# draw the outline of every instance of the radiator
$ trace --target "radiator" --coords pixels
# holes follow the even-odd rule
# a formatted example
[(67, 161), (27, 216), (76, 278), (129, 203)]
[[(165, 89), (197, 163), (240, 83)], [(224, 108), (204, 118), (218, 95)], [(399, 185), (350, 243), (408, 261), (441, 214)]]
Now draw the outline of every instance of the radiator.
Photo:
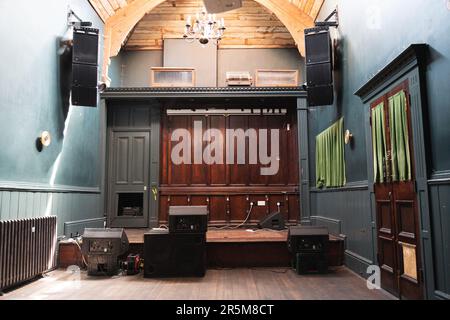
[(32, 279), (56, 267), (56, 248), (57, 236), (56, 217), (53, 216), (28, 219), (0, 221), (0, 291)]

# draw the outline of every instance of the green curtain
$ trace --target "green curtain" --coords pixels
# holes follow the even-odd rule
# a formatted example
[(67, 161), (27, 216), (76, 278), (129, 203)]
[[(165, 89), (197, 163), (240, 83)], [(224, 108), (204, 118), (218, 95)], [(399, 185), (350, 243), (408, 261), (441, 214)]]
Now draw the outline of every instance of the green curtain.
[(385, 177), (385, 172), (384, 167), (387, 154), (386, 143), (385, 120), (384, 104), (383, 102), (372, 109), (372, 128), (373, 150), (374, 177), (375, 183), (382, 183), (386, 182)]
[(343, 187), (346, 183), (345, 161), (344, 156), (344, 148), (343, 117), (340, 120), (316, 137), (316, 184), (318, 188), (324, 188)]
[(412, 179), (411, 164), (408, 127), (407, 110), (407, 103), (405, 91), (402, 91), (389, 98), (389, 113), (390, 131), (391, 141), (392, 163), (392, 181), (408, 181)]

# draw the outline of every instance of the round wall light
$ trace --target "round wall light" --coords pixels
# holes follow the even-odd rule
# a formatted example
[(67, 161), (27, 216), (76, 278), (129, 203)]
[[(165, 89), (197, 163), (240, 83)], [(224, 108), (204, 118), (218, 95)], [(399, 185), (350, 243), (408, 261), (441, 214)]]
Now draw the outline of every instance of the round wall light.
[(353, 138), (353, 134), (349, 131), (351, 130), (346, 130), (344, 137), (345, 141), (345, 144), (348, 145), (351, 141)]
[(47, 131), (45, 131), (41, 133), (40, 139), (41, 145), (45, 147), (49, 147), (51, 143), (51, 134)]

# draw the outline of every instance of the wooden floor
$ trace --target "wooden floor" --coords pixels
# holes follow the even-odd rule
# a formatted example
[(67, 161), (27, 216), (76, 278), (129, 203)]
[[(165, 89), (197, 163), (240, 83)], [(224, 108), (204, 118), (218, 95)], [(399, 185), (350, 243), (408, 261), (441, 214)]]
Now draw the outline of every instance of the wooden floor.
[[(255, 230), (250, 230), (252, 231), (242, 229), (236, 230), (231, 230), (225, 229), (223, 230), (210, 228), (207, 233), (207, 242), (210, 243), (225, 242), (244, 243), (267, 242), (287, 242), (287, 231)], [(130, 244), (139, 244), (144, 243), (144, 234), (150, 230), (147, 229), (125, 229)]]
[(347, 269), (343, 267), (335, 270), (327, 275), (320, 275), (300, 276), (289, 269), (248, 269), (208, 270), (205, 278), (164, 279), (160, 280), (150, 279), (144, 279), (142, 275), (132, 276), (98, 277), (88, 277), (85, 272), (75, 274), (61, 270), (54, 271), (43, 278), (4, 295), (0, 300), (42, 300), (83, 300), (87, 299), (98, 300), (240, 300), (375, 300), (392, 299), (392, 297), (382, 291), (372, 291), (367, 289), (365, 281)]

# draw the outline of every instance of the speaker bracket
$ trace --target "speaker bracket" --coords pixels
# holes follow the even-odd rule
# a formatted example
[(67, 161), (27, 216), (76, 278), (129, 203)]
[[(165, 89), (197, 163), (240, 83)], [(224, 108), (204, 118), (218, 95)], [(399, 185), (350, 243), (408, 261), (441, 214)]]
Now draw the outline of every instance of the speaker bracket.
[[(338, 27), (339, 25), (339, 20), (338, 9), (336, 8), (323, 22), (315, 22), (315, 26), (318, 27)], [(334, 15), (335, 17), (335, 21), (330, 21), (330, 20)]]

